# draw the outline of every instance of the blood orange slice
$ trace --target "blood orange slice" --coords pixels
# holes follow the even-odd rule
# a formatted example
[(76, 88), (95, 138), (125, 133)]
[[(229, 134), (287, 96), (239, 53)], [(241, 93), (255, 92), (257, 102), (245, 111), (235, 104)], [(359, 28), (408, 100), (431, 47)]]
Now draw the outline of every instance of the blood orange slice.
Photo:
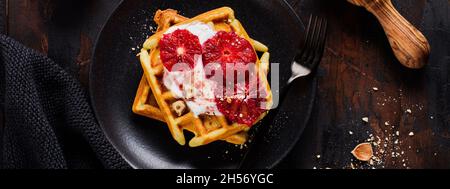
[(200, 44), (198, 37), (194, 35), (187, 30), (178, 29), (171, 33), (163, 35), (159, 43), (160, 51), (160, 57), (165, 67), (171, 72), (173, 66), (178, 63), (183, 63), (188, 64), (192, 69), (194, 66), (194, 55), (202, 55), (202, 47)]

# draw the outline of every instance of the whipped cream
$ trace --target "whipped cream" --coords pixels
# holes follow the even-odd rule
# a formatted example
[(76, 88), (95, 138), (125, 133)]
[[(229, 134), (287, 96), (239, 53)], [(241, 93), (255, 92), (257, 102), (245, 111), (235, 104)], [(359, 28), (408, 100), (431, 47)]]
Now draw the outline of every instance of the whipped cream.
[(164, 34), (169, 34), (179, 29), (183, 29), (187, 30), (198, 37), (201, 45), (211, 38), (216, 34), (216, 32), (210, 25), (200, 22), (196, 21), (198, 22), (194, 22), (187, 24), (170, 27)]

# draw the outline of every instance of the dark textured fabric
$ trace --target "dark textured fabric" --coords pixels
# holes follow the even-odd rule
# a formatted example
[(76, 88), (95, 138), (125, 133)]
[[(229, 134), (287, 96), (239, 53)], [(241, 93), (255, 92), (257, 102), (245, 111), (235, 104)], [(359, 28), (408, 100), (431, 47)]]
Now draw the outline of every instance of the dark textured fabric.
[(96, 121), (88, 101), (87, 96), (77, 81), (57, 64), (44, 56), (23, 46), (15, 41), (3, 35), (0, 35), (0, 60), (4, 69), (4, 126), (1, 133), (1, 168), (109, 168), (113, 169), (129, 167), (107, 140)]
[(7, 23), (5, 19), (6, 19), (6, 11), (2, 11), (5, 10), (6, 10), (6, 0), (0, 0), (0, 34), (4, 34), (6, 30), (6, 23)]

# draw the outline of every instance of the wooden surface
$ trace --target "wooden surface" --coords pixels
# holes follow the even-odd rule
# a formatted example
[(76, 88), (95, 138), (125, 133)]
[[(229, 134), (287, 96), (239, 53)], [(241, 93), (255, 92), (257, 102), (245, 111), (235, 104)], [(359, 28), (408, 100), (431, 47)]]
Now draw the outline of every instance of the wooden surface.
[(417, 30), (417, 28), (407, 21), (394, 7), (391, 0), (349, 0), (347, 1), (359, 6), (364, 7), (376, 17), (384, 29), (395, 55), (401, 64), (409, 68), (416, 69), (423, 68), (427, 63), (430, 52), (430, 46), (427, 40), (421, 32)]
[[(317, 74), (319, 81), (317, 98), (310, 123), (295, 149), (279, 167), (284, 168), (450, 168), (450, 0), (393, 0), (400, 13), (428, 37), (432, 50), (428, 66), (421, 70), (409, 70), (400, 65), (392, 51), (381, 26), (372, 15), (361, 8), (352, 5), (343, 0), (330, 1), (324, 0), (287, 0), (304, 20), (312, 13), (328, 15), (330, 26), (330, 30), (326, 52)], [(119, 0), (38, 0), (9, 0), (6, 30), (9, 35), (23, 43), (46, 54), (78, 77), (86, 89), (88, 84), (88, 68), (91, 62), (92, 47), (102, 25)], [(360, 162), (354, 159), (351, 152), (354, 147), (370, 138), (374, 139), (374, 151), (377, 158), (370, 162)], [(368, 117), (369, 123), (362, 121), (362, 117)]]

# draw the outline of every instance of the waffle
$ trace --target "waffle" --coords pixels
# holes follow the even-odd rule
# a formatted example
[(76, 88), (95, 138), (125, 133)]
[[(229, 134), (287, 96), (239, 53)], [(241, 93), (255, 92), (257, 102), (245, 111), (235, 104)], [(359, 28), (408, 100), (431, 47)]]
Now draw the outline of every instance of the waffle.
[[(165, 88), (162, 79), (164, 72), (164, 67), (159, 57), (159, 51), (158, 44), (165, 31), (172, 26), (186, 24), (193, 22), (201, 22), (206, 23), (214, 27), (218, 31), (233, 31), (240, 36), (245, 38), (252, 43), (256, 51), (263, 52), (262, 59), (257, 61), (257, 67), (263, 68), (263, 73), (259, 73), (262, 82), (266, 83), (268, 96), (266, 102), (271, 102), (272, 98), (266, 75), (268, 71), (269, 54), (266, 46), (250, 38), (239, 21), (235, 19), (233, 9), (224, 7), (202, 14), (191, 19), (181, 16), (174, 10), (169, 9), (164, 11), (158, 10), (154, 19), (158, 26), (156, 33), (146, 40), (139, 54), (141, 64), (144, 70), (144, 75), (141, 80), (135, 99), (133, 106), (133, 112), (137, 114), (161, 121), (166, 122), (173, 137), (180, 145), (185, 145), (186, 141), (183, 130), (187, 130), (195, 135), (189, 142), (189, 146), (196, 147), (208, 144), (215, 141), (222, 140), (234, 144), (242, 144), (246, 142), (249, 128), (246, 124), (231, 123), (223, 116), (216, 116), (202, 115), (197, 117), (187, 108), (184, 101), (175, 98), (173, 93)], [(175, 107), (184, 107), (184, 111), (177, 112)], [(259, 120), (263, 118), (268, 112), (261, 114)]]

